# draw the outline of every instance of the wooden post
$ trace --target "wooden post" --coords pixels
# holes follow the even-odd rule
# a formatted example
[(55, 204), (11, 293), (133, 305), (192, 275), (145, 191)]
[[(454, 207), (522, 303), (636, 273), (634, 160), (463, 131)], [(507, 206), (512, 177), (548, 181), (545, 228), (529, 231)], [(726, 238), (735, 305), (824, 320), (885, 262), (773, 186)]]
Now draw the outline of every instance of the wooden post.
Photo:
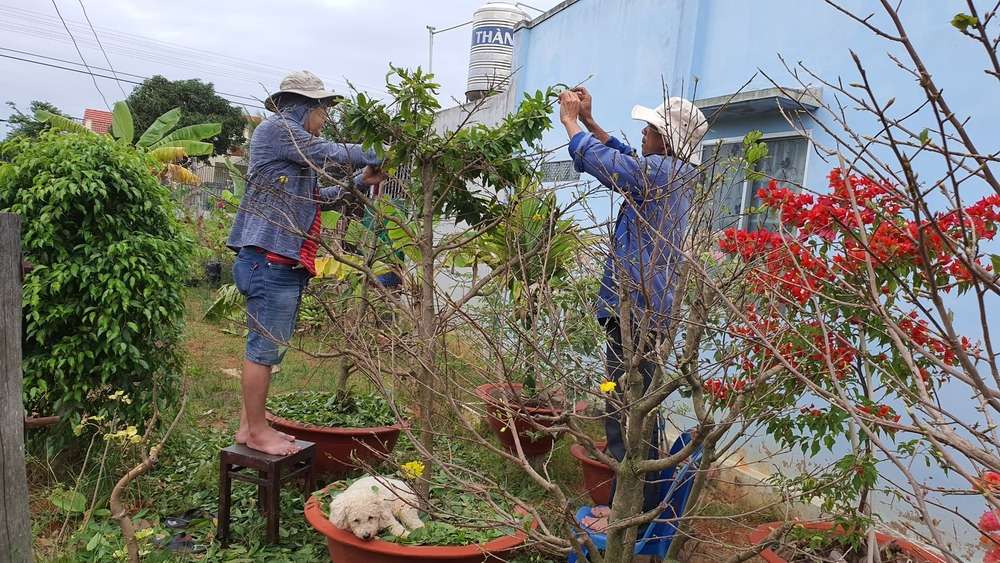
[(33, 561), (32, 545), (24, 446), (24, 410), (22, 400), (21, 343), (22, 335), (22, 269), (20, 239), (20, 217), (14, 214), (0, 213), (0, 561), (18, 563)]

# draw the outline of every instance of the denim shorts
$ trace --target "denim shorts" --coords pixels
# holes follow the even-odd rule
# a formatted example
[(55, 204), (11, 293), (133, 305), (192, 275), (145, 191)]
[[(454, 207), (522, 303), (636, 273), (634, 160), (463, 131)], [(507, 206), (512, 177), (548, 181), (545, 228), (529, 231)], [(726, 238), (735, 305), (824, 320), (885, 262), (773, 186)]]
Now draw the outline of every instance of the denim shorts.
[(311, 277), (305, 268), (269, 263), (263, 254), (253, 248), (244, 247), (240, 250), (233, 268), (233, 275), (236, 286), (246, 299), (248, 330), (245, 358), (257, 364), (271, 366), (280, 364), (294, 332), (303, 291)]

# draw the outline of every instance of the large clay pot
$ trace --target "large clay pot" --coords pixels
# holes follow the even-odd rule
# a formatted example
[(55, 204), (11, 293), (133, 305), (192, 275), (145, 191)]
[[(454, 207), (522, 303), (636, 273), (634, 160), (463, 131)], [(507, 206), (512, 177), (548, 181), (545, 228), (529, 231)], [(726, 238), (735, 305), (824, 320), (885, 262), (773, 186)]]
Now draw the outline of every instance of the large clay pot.
[(418, 561), (424, 563), (498, 563), (507, 561), (511, 551), (521, 546), (527, 538), (525, 531), (519, 530), (510, 535), (503, 536), (486, 543), (462, 546), (414, 546), (397, 544), (376, 539), (367, 541), (361, 540), (349, 532), (335, 527), (324, 514), (320, 506), (320, 498), (324, 496), (321, 492), (308, 500), (305, 506), (305, 514), (308, 522), (320, 533), (326, 537), (329, 554), (332, 562), (339, 563), (398, 563), (408, 561)]
[[(570, 446), (570, 452), (578, 461), (582, 469), (584, 485), (595, 505), (609, 505), (612, 486), (612, 481), (615, 476), (614, 471), (607, 465), (591, 457), (584, 446), (577, 443)], [(597, 442), (594, 446), (603, 452), (605, 446), (605, 442)]]
[(299, 439), (315, 443), (317, 451), (315, 465), (318, 474), (339, 475), (366, 463), (373, 464), (385, 459), (395, 446), (403, 425), (398, 423), (390, 426), (357, 428), (324, 427), (301, 423), (283, 418), (267, 412), (265, 416), (274, 428), (294, 436)]
[[(944, 559), (928, 550), (912, 543), (905, 539), (876, 531), (876, 540), (881, 547), (894, 542), (902, 551), (916, 560), (926, 563), (945, 563)], [(760, 526), (751, 532), (749, 538), (752, 544), (759, 544), (775, 529), (781, 526), (783, 522), (772, 522)], [(834, 529), (835, 524), (831, 522), (803, 522), (799, 524), (809, 530), (829, 531), (837, 533)], [(788, 563), (769, 548), (760, 553), (760, 557), (771, 563)]]
[[(476, 394), (486, 404), (487, 422), (506, 449), (511, 452), (517, 451), (514, 435), (507, 426), (508, 408), (516, 408), (519, 412), (514, 418), (514, 431), (517, 435), (525, 456), (532, 457), (548, 454), (558, 436), (538, 431), (531, 423), (531, 417), (556, 417), (562, 414), (563, 410), (544, 407), (536, 407), (520, 406), (509, 402), (507, 394), (520, 393), (523, 386), (519, 384), (500, 385), (488, 383), (477, 387)], [(574, 412), (580, 412), (587, 408), (587, 401), (579, 401), (574, 406)], [(549, 423), (539, 422), (544, 425)]]

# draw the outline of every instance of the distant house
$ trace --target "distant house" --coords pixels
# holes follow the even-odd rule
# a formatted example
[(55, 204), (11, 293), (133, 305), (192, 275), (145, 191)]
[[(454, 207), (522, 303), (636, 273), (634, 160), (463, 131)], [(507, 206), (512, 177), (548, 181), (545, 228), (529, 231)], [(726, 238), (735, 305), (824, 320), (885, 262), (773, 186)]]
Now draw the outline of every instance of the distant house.
[(88, 108), (84, 110), (83, 121), (83, 125), (96, 133), (102, 134), (110, 131), (112, 120), (112, 114), (111, 112)]

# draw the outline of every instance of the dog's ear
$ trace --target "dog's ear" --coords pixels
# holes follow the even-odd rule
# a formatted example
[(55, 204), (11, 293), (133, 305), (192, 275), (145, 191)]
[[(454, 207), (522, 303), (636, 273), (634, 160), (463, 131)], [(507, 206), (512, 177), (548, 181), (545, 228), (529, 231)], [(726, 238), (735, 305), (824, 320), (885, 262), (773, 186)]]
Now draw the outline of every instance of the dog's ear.
[(335, 498), (330, 505), (330, 514), (329, 519), (334, 526), (341, 529), (347, 529), (347, 524), (346, 518), (347, 514), (343, 501), (339, 504)]

